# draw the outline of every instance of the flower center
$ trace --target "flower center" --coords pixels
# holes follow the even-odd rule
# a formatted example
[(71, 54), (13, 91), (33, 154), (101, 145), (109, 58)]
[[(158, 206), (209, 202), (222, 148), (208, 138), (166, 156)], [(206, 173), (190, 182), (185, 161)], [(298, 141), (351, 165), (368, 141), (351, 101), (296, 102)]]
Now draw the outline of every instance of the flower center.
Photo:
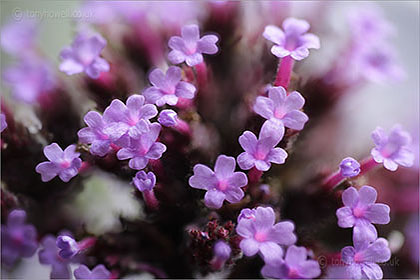
[(356, 263), (360, 263), (363, 262), (363, 254), (359, 252), (354, 255), (354, 260)]
[(361, 207), (357, 207), (353, 209), (353, 215), (358, 218), (360, 218), (364, 216), (364, 214), (365, 210)]
[(279, 107), (277, 108), (276, 108), (274, 112), (274, 116), (279, 119), (282, 119), (286, 113), (287, 112), (284, 112), (283, 108)]
[(135, 117), (131, 117), (128, 122), (128, 123), (130, 126), (134, 126), (138, 123), (139, 119)]
[(62, 161), (60, 164), (60, 166), (64, 169), (66, 169), (70, 167), (71, 163), (68, 161)]
[(254, 239), (259, 242), (263, 242), (266, 241), (267, 237), (266, 233), (264, 232), (256, 232), (254, 236)]
[(296, 278), (300, 278), (300, 276), (298, 270), (294, 268), (289, 268), (289, 270), (288, 274), (289, 278), (295, 279)]
[(219, 182), (217, 187), (220, 191), (224, 191), (228, 188), (228, 184), (227, 181), (223, 180), (222, 180), (220, 181)]

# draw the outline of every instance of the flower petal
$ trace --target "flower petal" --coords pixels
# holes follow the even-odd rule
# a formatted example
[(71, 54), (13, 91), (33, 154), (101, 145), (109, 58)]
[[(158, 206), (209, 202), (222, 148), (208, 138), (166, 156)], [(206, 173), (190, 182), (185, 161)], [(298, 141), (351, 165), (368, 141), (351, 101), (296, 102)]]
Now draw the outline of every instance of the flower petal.
[(365, 217), (373, 223), (378, 224), (388, 224), (390, 221), (390, 217), (389, 215), (390, 211), (390, 207), (387, 205), (381, 203), (377, 203), (372, 205), (367, 209), (365, 213)]
[(336, 215), (338, 219), (338, 225), (343, 228), (349, 228), (354, 226), (355, 222), (355, 218), (353, 215), (352, 209), (349, 207), (345, 206), (340, 208), (336, 211)]
[(369, 205), (375, 202), (377, 198), (377, 193), (375, 189), (373, 187), (369, 186), (365, 185), (367, 186), (362, 186), (360, 190), (359, 191), (359, 203), (362, 205)]
[(200, 164), (196, 164), (194, 167), (194, 174), (189, 180), (189, 185), (194, 188), (208, 190), (213, 188), (217, 186), (218, 182), (217, 178), (215, 176), (214, 172), (208, 167), (204, 165)]
[(214, 169), (216, 175), (219, 180), (222, 179), (227, 179), (231, 177), (232, 176), (235, 169), (236, 163), (234, 158), (223, 155), (219, 155), (216, 161)]
[(259, 249), (263, 258), (266, 263), (277, 263), (281, 262), (283, 255), (283, 251), (281, 247), (277, 244), (273, 242), (262, 242), (264, 243), (260, 244)]
[(63, 159), (64, 153), (63, 151), (57, 143), (52, 143), (52, 144), (45, 146), (43, 151), (48, 160), (49, 160), (52, 162), (58, 163), (59, 162)]
[(267, 25), (269, 26), (266, 26), (263, 33), (263, 37), (268, 40), (269, 40), (278, 45), (283, 45), (285, 40), (285, 35), (283, 31), (279, 28), (277, 26), (271, 25)]
[(344, 205), (349, 207), (352, 208), (356, 206), (359, 200), (359, 194), (355, 187), (348, 187), (342, 194), (342, 200)]
[(255, 160), (253, 156), (250, 154), (246, 152), (244, 152), (240, 154), (237, 159), (237, 162), (239, 166), (242, 170), (248, 170), (252, 168), (255, 164)]
[(245, 256), (252, 256), (256, 254), (259, 250), (259, 243), (253, 239), (252, 238), (248, 238), (241, 241), (239, 245)]
[(222, 207), (224, 201), (226, 196), (225, 195), (224, 193), (215, 189), (212, 189), (207, 191), (204, 198), (205, 204), (208, 207), (214, 209), (218, 209)]

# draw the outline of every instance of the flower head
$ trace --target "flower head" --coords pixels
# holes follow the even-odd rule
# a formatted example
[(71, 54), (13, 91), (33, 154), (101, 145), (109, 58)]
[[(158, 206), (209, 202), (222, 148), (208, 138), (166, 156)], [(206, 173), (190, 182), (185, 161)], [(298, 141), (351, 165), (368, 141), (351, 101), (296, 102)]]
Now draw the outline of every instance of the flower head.
[(1, 113), (0, 116), (0, 132), (2, 132), (7, 128), (7, 124), (5, 114)]
[(283, 137), (284, 133), (284, 126), (274, 126), (267, 120), (262, 126), (258, 140), (252, 132), (246, 130), (239, 138), (239, 142), (241, 146), (245, 151), (238, 156), (237, 161), (240, 168), (246, 170), (250, 169), (254, 166), (261, 171), (267, 171), (271, 167), (271, 163), (282, 164), (284, 163), (287, 156), (286, 151), (281, 148), (275, 148), (275, 147)]
[(183, 26), (181, 32), (181, 37), (177, 36), (171, 37), (168, 44), (172, 51), (168, 54), (168, 58), (173, 64), (177, 64), (181, 63), (185, 61), (188, 66), (193, 66), (199, 64), (203, 62), (203, 54), (213, 54), (217, 53), (218, 49), (216, 44), (219, 39), (216, 35), (206, 35), (200, 38), (199, 27), (195, 24)]
[(200, 164), (194, 165), (194, 175), (188, 180), (191, 187), (199, 189), (207, 190), (204, 199), (206, 207), (218, 209), (218, 208), (222, 207), (224, 199), (231, 203), (237, 203), (244, 197), (244, 193), (241, 188), (247, 184), (248, 182), (246, 175), (242, 172), (235, 172), (236, 163), (234, 158), (223, 155), (219, 155), (215, 163), (214, 172), (207, 166)]
[(82, 164), (82, 160), (80, 158), (80, 153), (76, 152), (76, 145), (70, 145), (63, 151), (57, 143), (53, 143), (43, 148), (44, 154), (49, 161), (47, 161), (40, 163), (36, 166), (36, 172), (41, 173), (42, 181), (45, 182), (49, 181), (58, 175), (62, 181), (67, 182), (72, 178), (78, 174), (78, 171)]
[(231, 253), (231, 249), (229, 245), (224, 241), (222, 240), (220, 240), (216, 242), (213, 249), (214, 253), (214, 254), (218, 259), (226, 261), (226, 260), (230, 258)]
[(144, 191), (148, 191), (152, 190), (155, 186), (156, 182), (156, 177), (154, 173), (152, 172), (139, 171), (139, 173), (138, 171), (133, 179), (133, 182), (137, 189), (142, 192)]
[(26, 212), (22, 210), (12, 210), (8, 216), (6, 225), (1, 225), (1, 259), (3, 264), (10, 267), (20, 258), (23, 257), (27, 258), (33, 256), (38, 246), (37, 239), (37, 234), (36, 230), (34, 226), (29, 224), (25, 224)]
[(41, 242), (42, 248), (38, 253), (40, 263), (46, 265), (51, 265), (52, 269), (50, 275), (50, 279), (70, 279), (70, 270), (69, 265), (71, 261), (70, 259), (65, 259), (59, 256), (59, 249), (56, 244), (56, 239), (53, 235), (48, 235), (43, 238)]
[(372, 133), (372, 138), (376, 146), (376, 147), (371, 150), (371, 154), (374, 160), (379, 163), (383, 163), (384, 167), (391, 171), (396, 171), (399, 165), (406, 167), (411, 167), (414, 162), (414, 155), (409, 148), (411, 142), (411, 138), (410, 134), (402, 129), (400, 125), (395, 125), (391, 130), (388, 136), (385, 132), (381, 127), (377, 127)]
[(369, 242), (365, 240), (353, 240), (354, 244), (354, 247), (348, 246), (342, 249), (341, 254), (341, 258), (344, 263), (347, 264), (346, 271), (346, 278), (359, 279), (365, 278), (368, 279), (382, 279), (383, 275), (382, 269), (380, 267), (377, 263), (387, 262), (391, 256), (391, 252), (388, 246), (387, 240), (383, 238), (379, 238), (372, 242)]
[(339, 226), (345, 228), (354, 227), (354, 238), (358, 239), (375, 240), (377, 237), (377, 232), (372, 223), (379, 224), (387, 224), (390, 220), (389, 214), (390, 210), (389, 206), (381, 203), (375, 203), (377, 195), (377, 193), (375, 189), (369, 186), (363, 186), (358, 192), (354, 187), (350, 187), (345, 190), (342, 195), (344, 206), (336, 211)]
[(172, 66), (168, 68), (165, 75), (160, 69), (156, 69), (151, 72), (149, 76), (149, 79), (153, 86), (146, 89), (143, 94), (148, 102), (156, 104), (158, 106), (162, 106), (166, 104), (171, 105), (176, 105), (178, 101), (178, 98), (183, 98), (190, 99), (194, 98), (196, 90), (195, 86), (187, 82), (181, 81), (182, 76), (181, 69), (175, 66)]
[(304, 279), (317, 278), (321, 273), (320, 267), (318, 262), (314, 260), (307, 260), (307, 250), (303, 247), (298, 247), (292, 244), (287, 250), (284, 261), (277, 264), (272, 264), (268, 263), (262, 268), (261, 273), (264, 277), (268, 278), (289, 279)]
[(301, 60), (305, 58), (309, 55), (309, 48), (313, 48), (318, 49), (320, 46), (319, 38), (315, 35), (307, 32), (310, 27), (309, 23), (304, 20), (300, 20), (295, 18), (288, 18), (282, 23), (283, 30), (273, 25), (266, 26), (263, 35), (266, 39), (271, 41), (276, 44), (271, 49), (272, 54), (280, 58), (282, 58), (290, 55), (294, 60)]
[(244, 238), (240, 243), (240, 247), (246, 256), (252, 256), (259, 252), (261, 253), (266, 263), (272, 263), (280, 261), (283, 256), (283, 251), (280, 245), (293, 245), (296, 241), (296, 237), (294, 233), (294, 224), (291, 222), (280, 222), (275, 224), (275, 213), (271, 207), (257, 207), (255, 210), (255, 218), (243, 218), (239, 220), (236, 229), (237, 233)]
[(61, 235), (57, 237), (56, 244), (59, 249), (58, 255), (64, 259), (70, 259), (76, 255), (80, 250), (79, 246), (76, 241), (76, 240), (71, 237), (67, 235)]
[(161, 128), (160, 124), (156, 123), (151, 123), (148, 131), (141, 134), (135, 139), (131, 139), (129, 146), (123, 148), (118, 151), (117, 156), (119, 160), (123, 160), (130, 159), (129, 163), (129, 167), (133, 169), (140, 170), (146, 167), (149, 160), (154, 159), (159, 159), (166, 150), (166, 146), (160, 142), (156, 142), (160, 132)]
[(158, 121), (161, 125), (168, 127), (172, 127), (176, 125), (177, 123), (177, 113), (174, 111), (170, 109), (165, 109), (167, 110), (162, 110), (159, 116)]
[(90, 271), (88, 267), (84, 265), (80, 265), (77, 269), (74, 270), (74, 277), (77, 279), (110, 279), (111, 275), (111, 273), (106, 269), (104, 265), (100, 264), (95, 267), (91, 270)]
[(340, 164), (340, 174), (344, 177), (350, 178), (353, 177), (357, 176), (360, 172), (361, 171), (360, 166), (360, 164), (354, 159), (350, 157), (346, 157), (348, 158), (343, 159)]
[(15, 55), (21, 55), (33, 51), (35, 46), (35, 40), (37, 33), (38, 28), (37, 24), (34, 20), (27, 18), (22, 19), (24, 20), (17, 21), (13, 21), (4, 26), (1, 30), (1, 46), (4, 51), (10, 54)]
[(77, 35), (70, 47), (63, 48), (60, 54), (60, 57), (62, 61), (59, 67), (60, 71), (64, 72), (69, 75), (85, 72), (90, 77), (94, 79), (98, 78), (101, 72), (109, 72), (110, 67), (107, 61), (99, 56), (106, 44), (106, 40), (101, 35), (97, 34), (90, 36), (82, 33)]
[(304, 125), (308, 120), (308, 116), (300, 110), (303, 106), (305, 101), (301, 94), (296, 91), (292, 92), (289, 96), (286, 91), (282, 86), (278, 87), (270, 87), (268, 94), (269, 97), (258, 96), (254, 107), (254, 111), (265, 119), (280, 123), (286, 127), (297, 130), (302, 130)]

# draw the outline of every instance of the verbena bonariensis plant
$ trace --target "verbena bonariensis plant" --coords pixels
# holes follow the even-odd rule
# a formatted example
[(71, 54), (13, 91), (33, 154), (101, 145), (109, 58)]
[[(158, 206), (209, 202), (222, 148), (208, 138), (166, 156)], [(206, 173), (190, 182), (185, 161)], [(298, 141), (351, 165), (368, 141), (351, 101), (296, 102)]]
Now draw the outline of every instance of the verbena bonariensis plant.
[[(322, 23), (314, 18), (310, 21), (289, 16), (290, 2), (245, 3), (241, 2), (110, 2), (85, 2), (81, 10), (91, 15), (88, 22), (80, 21), (77, 35), (59, 54), (59, 65), (53, 66), (36, 44), (37, 23), (29, 17), (3, 26), (1, 36), (2, 49), (16, 60), (4, 70), (3, 79), (10, 89), (10, 98), (2, 97), (1, 115), (2, 175), (2, 208), (1, 247), (2, 267), (9, 273), (19, 269), (21, 259), (35, 256), (35, 263), (50, 267), (50, 278), (111, 279), (143, 274), (159, 278), (187, 278), (212, 276), (218, 278), (349, 278), (418, 277), (418, 221), (407, 218), (418, 211), (418, 138), (416, 155), (410, 134), (398, 124), (388, 131), (378, 126), (372, 133), (373, 145), (364, 158), (356, 154), (345, 158), (340, 163), (321, 159), (334, 157), (335, 141), (330, 111), (342, 97), (369, 83), (402, 79), (403, 72), (396, 62), (390, 39), (393, 29), (376, 7), (362, 8), (350, 13), (348, 24), (351, 31), (347, 44), (325, 72), (312, 65), (312, 73), (298, 67), (329, 43), (320, 39)], [(249, 28), (251, 18), (249, 5), (258, 5), (260, 18)], [(17, 115), (17, 105), (29, 111), (24, 118)], [(400, 243), (404, 232), (406, 243)]]

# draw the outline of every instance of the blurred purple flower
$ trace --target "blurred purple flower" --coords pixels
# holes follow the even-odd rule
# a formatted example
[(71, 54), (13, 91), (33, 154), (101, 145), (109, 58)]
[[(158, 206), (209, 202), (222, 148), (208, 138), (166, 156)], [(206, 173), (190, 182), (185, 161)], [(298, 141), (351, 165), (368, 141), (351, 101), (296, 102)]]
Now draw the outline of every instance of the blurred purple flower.
[(40, 163), (36, 166), (36, 172), (41, 174), (42, 179), (43, 183), (49, 181), (58, 175), (62, 181), (67, 182), (72, 178), (78, 174), (78, 171), (82, 164), (82, 160), (80, 158), (80, 153), (76, 152), (76, 145), (70, 145), (63, 151), (56, 142), (44, 147), (44, 154), (49, 161), (47, 161)]
[(354, 241), (354, 247), (348, 246), (342, 249), (341, 254), (341, 258), (344, 263), (348, 265), (346, 268), (346, 273), (348, 278), (357, 279), (383, 279), (383, 274), (382, 270), (378, 264), (389, 260), (391, 256), (391, 252), (388, 246), (387, 240), (383, 238), (379, 238), (371, 243), (364, 240)]
[(123, 148), (118, 151), (117, 156), (119, 160), (123, 160), (130, 159), (129, 163), (129, 167), (133, 169), (140, 170), (146, 167), (150, 159), (159, 159), (166, 150), (166, 146), (160, 142), (156, 142), (160, 132), (161, 128), (160, 124), (156, 123), (151, 123), (148, 132), (143, 133), (136, 139), (131, 139), (129, 146)]
[(188, 66), (193, 66), (199, 64), (203, 62), (203, 54), (213, 54), (217, 53), (218, 49), (216, 44), (219, 39), (216, 35), (206, 35), (200, 38), (199, 29), (198, 25), (194, 24), (182, 27), (181, 32), (182, 37), (176, 36), (171, 37), (168, 43), (169, 47), (173, 50), (168, 54), (168, 59), (174, 64), (179, 64), (185, 61)]
[(308, 121), (308, 116), (300, 110), (303, 106), (305, 101), (301, 94), (296, 91), (292, 92), (289, 96), (286, 91), (282, 86), (278, 87), (270, 87), (268, 94), (269, 97), (257, 96), (256, 102), (253, 108), (256, 113), (268, 120), (271, 120), (292, 129), (299, 130), (303, 129), (304, 124)]
[(37, 239), (37, 233), (35, 227), (29, 224), (25, 224), (26, 214), (25, 210), (14, 210), (9, 213), (6, 224), (1, 226), (1, 259), (3, 264), (9, 267), (13, 266), (18, 259), (22, 257), (26, 258), (31, 257), (35, 253), (38, 246)]
[(138, 138), (140, 134), (147, 132), (149, 130), (148, 125), (148, 120), (154, 117), (158, 114), (158, 112), (155, 105), (151, 104), (144, 104), (145, 100), (144, 96), (140, 95), (132, 95), (126, 100), (126, 105), (121, 101), (117, 99), (114, 99), (104, 112), (103, 119), (108, 125), (104, 132), (110, 135), (111, 139), (116, 140), (128, 132), (128, 135), (133, 138)]
[(0, 116), (0, 132), (2, 132), (7, 128), (7, 124), (5, 114), (1, 113)]
[(348, 178), (354, 177), (358, 175), (360, 172), (361, 171), (359, 162), (354, 159), (350, 157), (346, 157), (346, 158), (342, 160), (339, 167), (340, 167), (340, 172), (341, 176)]
[(166, 127), (172, 127), (176, 125), (177, 123), (177, 113), (174, 111), (170, 109), (165, 109), (167, 110), (162, 110), (159, 115), (158, 122), (162, 125)]
[(173, 106), (177, 104), (179, 98), (193, 99), (197, 88), (193, 85), (187, 82), (181, 81), (182, 75), (181, 68), (174, 66), (168, 68), (165, 75), (160, 69), (156, 69), (151, 72), (149, 76), (149, 80), (153, 86), (146, 89), (143, 94), (148, 102), (156, 104), (158, 106), (162, 106), (166, 104)]
[(213, 248), (213, 253), (214, 255), (211, 261), (211, 265), (213, 270), (220, 270), (228, 259), (230, 258), (232, 250), (230, 246), (224, 241), (222, 240), (218, 240), (215, 244)]
[(35, 56), (25, 56), (20, 59), (17, 65), (6, 68), (3, 74), (4, 82), (12, 87), (12, 94), (15, 99), (28, 103), (33, 103), (37, 101), (42, 94), (46, 94), (53, 89), (56, 83), (54, 75), (51, 66), (47, 61)]
[(58, 254), (58, 255), (64, 259), (70, 259), (76, 255), (80, 250), (80, 249), (75, 239), (67, 235), (61, 235), (57, 237), (56, 244), (59, 249)]
[(52, 269), (50, 275), (50, 279), (70, 279), (70, 270), (69, 265), (71, 260), (60, 257), (58, 253), (59, 249), (56, 244), (56, 238), (51, 235), (47, 235), (42, 239), (41, 243), (43, 247), (38, 253), (40, 263), (46, 265), (51, 265)]
[(343, 228), (347, 228), (354, 227), (353, 235), (355, 240), (364, 239), (370, 241), (377, 239), (377, 232), (372, 223), (379, 224), (387, 224), (390, 220), (389, 214), (390, 210), (389, 206), (381, 203), (375, 203), (377, 196), (377, 191), (372, 187), (368, 186), (364, 186), (358, 191), (353, 187), (347, 188), (342, 194), (342, 198), (344, 207), (338, 209), (336, 213), (338, 220), (338, 225)]
[(106, 40), (101, 35), (97, 34), (91, 36), (82, 33), (77, 35), (70, 47), (63, 48), (60, 54), (62, 61), (59, 67), (60, 71), (64, 72), (69, 75), (85, 72), (90, 77), (94, 79), (98, 78), (101, 72), (109, 72), (110, 67), (107, 61), (99, 56), (106, 44)]
[(154, 173), (152, 172), (139, 171), (139, 173), (138, 171), (133, 179), (133, 183), (139, 191), (143, 192), (144, 191), (148, 191), (152, 190), (155, 186), (156, 182), (156, 177)]
[(200, 164), (196, 164), (194, 167), (194, 175), (188, 180), (191, 187), (199, 189), (207, 190), (204, 199), (206, 207), (217, 209), (222, 207), (224, 199), (231, 203), (237, 203), (244, 197), (244, 193), (241, 188), (248, 184), (247, 176), (242, 172), (234, 172), (235, 170), (236, 163), (234, 158), (223, 155), (219, 155), (214, 166), (214, 172), (207, 166)]
[(414, 155), (410, 149), (411, 139), (410, 135), (407, 131), (403, 130), (400, 125), (395, 125), (390, 132), (388, 136), (382, 127), (378, 127), (373, 131), (371, 135), (376, 147), (371, 150), (371, 154), (374, 160), (378, 163), (383, 163), (384, 167), (391, 171), (396, 171), (399, 165), (406, 167), (411, 167), (414, 162)]
[(262, 126), (258, 140), (252, 132), (246, 130), (239, 138), (239, 142), (241, 146), (245, 151), (238, 156), (237, 161), (241, 169), (246, 170), (250, 169), (254, 166), (261, 171), (267, 171), (271, 167), (271, 163), (282, 164), (284, 163), (287, 157), (287, 153), (284, 149), (275, 147), (283, 137), (284, 133), (284, 126), (271, 125), (270, 121), (266, 121)]
[(268, 278), (287, 279), (307, 279), (316, 278), (320, 276), (321, 272), (320, 266), (318, 262), (314, 260), (307, 260), (307, 250), (303, 247), (298, 247), (294, 245), (288, 247), (285, 257), (284, 262), (274, 263), (266, 263), (264, 267), (262, 268), (261, 273), (264, 277)]
[(9, 54), (14, 55), (20, 56), (34, 51), (36, 38), (38, 29), (37, 23), (33, 20), (28, 18), (24, 18), (23, 20), (17, 21), (12, 21), (5, 25), (1, 30), (1, 46), (3, 50)]
[(275, 213), (271, 207), (257, 207), (255, 210), (255, 218), (246, 219), (244, 218), (240, 219), (236, 228), (237, 233), (244, 238), (240, 243), (240, 247), (246, 256), (252, 256), (259, 252), (261, 253), (266, 263), (276, 263), (280, 261), (283, 256), (283, 251), (280, 245), (293, 245), (296, 241), (296, 237), (294, 233), (294, 224), (291, 222), (280, 222), (275, 224)]
[(305, 33), (310, 29), (310, 24), (304, 20), (300, 20), (295, 18), (286, 18), (282, 24), (283, 30), (273, 25), (266, 26), (263, 35), (266, 39), (271, 41), (276, 44), (271, 49), (272, 54), (280, 58), (286, 57), (290, 55), (294, 60), (301, 60), (305, 58), (309, 55), (309, 48), (320, 49), (320, 43), (319, 39), (316, 35), (309, 33)]
[(89, 268), (84, 265), (80, 265), (77, 269), (74, 270), (74, 275), (76, 279), (110, 279), (111, 275), (111, 273), (106, 269), (104, 265), (100, 264), (101, 265), (98, 265), (90, 271)]

